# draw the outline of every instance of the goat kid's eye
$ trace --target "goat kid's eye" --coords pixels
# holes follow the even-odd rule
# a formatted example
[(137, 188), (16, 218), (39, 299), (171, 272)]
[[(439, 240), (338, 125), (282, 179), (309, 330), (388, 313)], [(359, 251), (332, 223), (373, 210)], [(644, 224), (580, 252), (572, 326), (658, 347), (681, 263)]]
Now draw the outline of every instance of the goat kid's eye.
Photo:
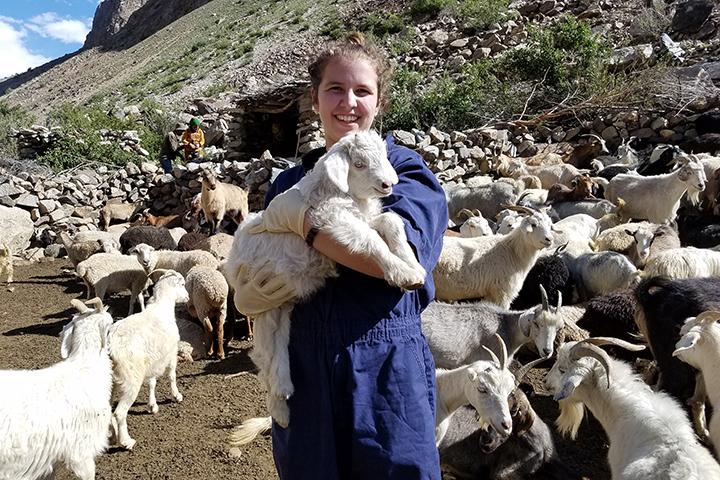
[(487, 394), (488, 392), (488, 390), (484, 388), (478, 388), (477, 391), (481, 394)]
[(360, 169), (361, 169), (365, 167), (365, 164), (361, 162), (355, 162), (354, 165), (355, 168)]

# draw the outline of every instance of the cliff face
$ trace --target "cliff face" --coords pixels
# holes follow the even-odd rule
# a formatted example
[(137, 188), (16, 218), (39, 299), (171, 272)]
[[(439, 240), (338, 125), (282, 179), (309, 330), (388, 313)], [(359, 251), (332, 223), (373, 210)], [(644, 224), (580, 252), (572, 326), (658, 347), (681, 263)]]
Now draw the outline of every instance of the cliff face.
[(84, 48), (101, 47), (106, 50), (118, 50), (132, 46), (155, 33), (184, 15), (207, 3), (212, 0), (105, 0), (99, 4), (94, 17), (92, 28), (85, 41)]
[(149, 0), (103, 0), (97, 7), (93, 20), (92, 29), (88, 34), (83, 48), (91, 48), (97, 46), (106, 46), (116, 34), (121, 31), (128, 21), (132, 14), (142, 7)]

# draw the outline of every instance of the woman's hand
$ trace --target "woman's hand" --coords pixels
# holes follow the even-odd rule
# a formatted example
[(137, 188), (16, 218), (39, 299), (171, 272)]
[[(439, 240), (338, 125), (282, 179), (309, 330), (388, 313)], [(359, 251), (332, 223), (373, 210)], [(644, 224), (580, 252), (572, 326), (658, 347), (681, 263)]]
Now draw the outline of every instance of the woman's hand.
[(278, 307), (296, 297), (297, 294), (294, 287), (289, 282), (286, 274), (275, 272), (271, 263), (266, 263), (261, 267), (253, 272), (247, 265), (241, 265), (238, 271), (235, 285), (234, 303), (238, 311), (247, 316), (253, 316)]
[(288, 233), (292, 232), (304, 238), (306, 234), (305, 223), (306, 214), (309, 207), (300, 192), (297, 188), (291, 188), (275, 197), (264, 211), (262, 215), (262, 222), (248, 230), (250, 234), (254, 234), (266, 231), (273, 233)]

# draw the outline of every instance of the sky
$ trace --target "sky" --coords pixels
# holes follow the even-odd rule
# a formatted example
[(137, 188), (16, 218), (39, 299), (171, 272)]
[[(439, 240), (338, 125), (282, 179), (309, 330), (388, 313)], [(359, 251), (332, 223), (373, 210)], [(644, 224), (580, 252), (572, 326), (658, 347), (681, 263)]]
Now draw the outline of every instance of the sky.
[(81, 48), (92, 24), (92, 20), (97, 6), (102, 0), (0, 0), (0, 48), (3, 54), (0, 63), (0, 79), (19, 73)]

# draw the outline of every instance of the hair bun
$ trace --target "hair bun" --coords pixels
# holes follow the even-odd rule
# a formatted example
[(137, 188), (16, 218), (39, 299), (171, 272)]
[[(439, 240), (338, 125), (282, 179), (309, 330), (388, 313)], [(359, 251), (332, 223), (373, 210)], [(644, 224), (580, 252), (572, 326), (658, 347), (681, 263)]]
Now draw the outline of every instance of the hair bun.
[(360, 32), (354, 31), (350, 33), (345, 37), (345, 42), (357, 45), (361, 47), (366, 47), (366, 41), (364, 35)]

